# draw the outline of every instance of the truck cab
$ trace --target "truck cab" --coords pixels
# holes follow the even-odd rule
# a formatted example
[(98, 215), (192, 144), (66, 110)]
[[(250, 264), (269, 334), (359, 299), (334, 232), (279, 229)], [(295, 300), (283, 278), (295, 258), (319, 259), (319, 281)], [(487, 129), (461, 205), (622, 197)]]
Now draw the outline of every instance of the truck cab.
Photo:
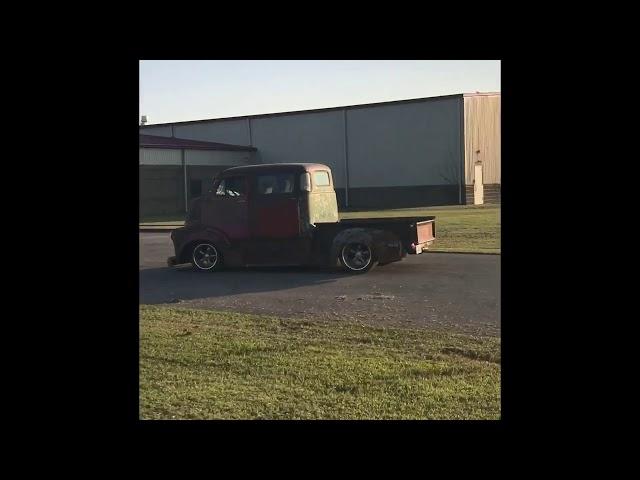
[(199, 271), (216, 271), (225, 266), (321, 265), (339, 267), (351, 272), (365, 272), (377, 265), (399, 260), (409, 253), (419, 253), (435, 240), (435, 217), (391, 219), (363, 219), (340, 221), (331, 170), (327, 165), (297, 163), (293, 164), (268, 164), (236, 167), (224, 170), (214, 182), (212, 190), (192, 203), (183, 228), (175, 229), (171, 235), (176, 255), (168, 259), (169, 266), (189, 262)]

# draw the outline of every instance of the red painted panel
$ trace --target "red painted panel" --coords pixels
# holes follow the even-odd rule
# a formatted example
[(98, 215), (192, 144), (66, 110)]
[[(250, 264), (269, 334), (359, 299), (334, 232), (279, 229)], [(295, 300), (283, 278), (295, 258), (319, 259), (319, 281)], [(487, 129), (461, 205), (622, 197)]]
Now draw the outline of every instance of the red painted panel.
[(262, 196), (261, 198), (257, 198), (253, 207), (255, 213), (254, 230), (251, 237), (258, 238), (291, 238), (299, 235), (299, 223), (298, 198), (288, 196), (267, 198), (267, 196)]

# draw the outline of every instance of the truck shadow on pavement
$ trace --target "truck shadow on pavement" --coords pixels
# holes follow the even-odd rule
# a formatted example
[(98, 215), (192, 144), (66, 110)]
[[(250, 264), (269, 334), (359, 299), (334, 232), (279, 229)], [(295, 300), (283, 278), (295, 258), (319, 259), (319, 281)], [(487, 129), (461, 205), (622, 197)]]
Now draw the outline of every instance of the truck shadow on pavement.
[(210, 298), (251, 293), (263, 293), (331, 283), (342, 277), (351, 276), (347, 273), (335, 272), (309, 267), (290, 267), (230, 268), (217, 272), (200, 272), (194, 271), (188, 266), (180, 266), (176, 268), (160, 267), (139, 270), (139, 301), (143, 304), (178, 303), (180, 301)]

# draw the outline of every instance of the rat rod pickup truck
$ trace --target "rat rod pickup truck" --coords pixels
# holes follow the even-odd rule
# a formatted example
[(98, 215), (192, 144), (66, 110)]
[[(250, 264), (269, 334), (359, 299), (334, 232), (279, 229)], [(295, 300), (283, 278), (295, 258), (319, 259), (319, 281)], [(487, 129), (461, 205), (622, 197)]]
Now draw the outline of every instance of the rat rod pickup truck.
[(225, 170), (215, 179), (212, 191), (194, 200), (188, 213), (184, 227), (172, 231), (171, 235), (176, 255), (168, 259), (169, 266), (191, 263), (197, 271), (215, 271), (224, 266), (263, 266), (308, 265), (338, 267), (349, 272), (363, 273), (376, 266), (400, 260), (408, 254), (418, 254), (435, 240), (435, 217), (367, 218), (340, 220), (331, 171), (328, 166), (320, 164), (291, 163), (287, 164), (269, 164), (235, 167)]

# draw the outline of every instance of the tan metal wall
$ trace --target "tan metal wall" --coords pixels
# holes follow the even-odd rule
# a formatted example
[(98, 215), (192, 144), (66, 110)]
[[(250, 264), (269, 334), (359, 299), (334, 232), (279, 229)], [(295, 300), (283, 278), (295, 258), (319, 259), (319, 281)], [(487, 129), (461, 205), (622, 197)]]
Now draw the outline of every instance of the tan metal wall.
[(480, 159), (483, 164), (483, 184), (501, 184), (501, 110), (500, 95), (464, 95), (464, 124), (465, 146), (465, 182), (468, 186), (473, 184), (474, 176), (474, 165), (477, 159), (476, 151), (480, 150)]

